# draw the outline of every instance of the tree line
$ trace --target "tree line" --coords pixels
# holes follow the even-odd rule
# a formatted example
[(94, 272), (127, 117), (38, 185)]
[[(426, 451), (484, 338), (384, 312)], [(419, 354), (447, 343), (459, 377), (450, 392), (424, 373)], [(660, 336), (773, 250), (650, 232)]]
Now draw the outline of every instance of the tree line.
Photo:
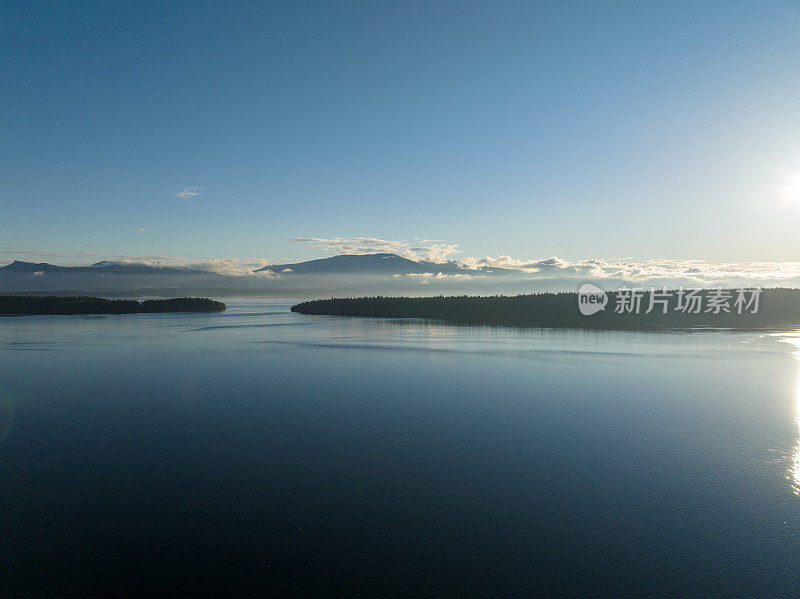
[(36, 314), (68, 315), (73, 314), (118, 314), (184, 312), (212, 312), (222, 311), (227, 308), (224, 303), (205, 298), (187, 297), (164, 299), (153, 299), (141, 301), (129, 299), (109, 299), (85, 296), (0, 296), (0, 314), (13, 315)]
[(751, 304), (746, 311), (735, 304), (736, 292), (732, 289), (728, 303), (719, 308), (718, 290), (707, 289), (696, 292), (699, 302), (688, 310), (680, 303), (687, 301), (674, 289), (667, 298), (664, 291), (642, 292), (638, 297), (638, 311), (633, 311), (630, 297), (622, 291), (608, 293), (605, 308), (592, 315), (584, 315), (579, 309), (578, 293), (540, 293), (512, 296), (497, 295), (493, 296), (374, 297), (321, 299), (301, 303), (291, 307), (292, 311), (305, 314), (372, 317), (432, 319), (457, 323), (618, 329), (657, 328), (682, 328), (704, 326), (741, 329), (771, 327), (800, 327), (800, 289), (761, 289), (756, 312)]

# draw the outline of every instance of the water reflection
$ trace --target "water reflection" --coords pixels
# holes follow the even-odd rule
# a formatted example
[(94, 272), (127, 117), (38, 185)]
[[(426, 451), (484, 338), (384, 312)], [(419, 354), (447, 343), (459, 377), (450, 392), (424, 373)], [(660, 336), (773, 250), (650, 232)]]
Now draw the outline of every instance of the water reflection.
[[(798, 380), (795, 395), (796, 414), (798, 430), (798, 439), (792, 452), (790, 465), (787, 477), (791, 482), (793, 490), (796, 495), (800, 496), (800, 369), (798, 372)], [(789, 333), (780, 336), (780, 341), (789, 345), (793, 348), (791, 353), (796, 360), (800, 361), (800, 333)]]
[(10, 432), (13, 424), (14, 416), (14, 405), (10, 397), (0, 396), (0, 444), (4, 441)]

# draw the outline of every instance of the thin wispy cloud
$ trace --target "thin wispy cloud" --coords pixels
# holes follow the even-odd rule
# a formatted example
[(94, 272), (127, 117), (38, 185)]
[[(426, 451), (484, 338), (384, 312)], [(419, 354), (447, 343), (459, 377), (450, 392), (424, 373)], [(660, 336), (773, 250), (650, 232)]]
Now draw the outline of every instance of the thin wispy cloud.
[(141, 232), (149, 230), (148, 229), (148, 227), (140, 227), (136, 229), (137, 232)]
[(206, 187), (198, 186), (191, 186), (187, 187), (180, 187), (178, 191), (173, 194), (173, 197), (177, 199), (189, 199), (200, 195), (200, 192), (204, 190)]
[[(426, 280), (429, 279), (443, 280), (448, 279), (456, 279), (461, 280), (473, 278), (473, 275), (467, 274), (445, 274), (441, 272), (436, 273), (428, 272), (423, 273), (409, 273), (405, 275), (406, 277), (422, 279)], [(396, 278), (402, 275), (392, 275)]]

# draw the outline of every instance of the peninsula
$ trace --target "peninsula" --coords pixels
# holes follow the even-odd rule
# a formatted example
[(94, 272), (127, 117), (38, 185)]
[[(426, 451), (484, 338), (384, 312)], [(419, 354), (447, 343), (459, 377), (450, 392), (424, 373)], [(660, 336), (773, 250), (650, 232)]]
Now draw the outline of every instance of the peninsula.
[(359, 298), (336, 298), (307, 301), (293, 306), (291, 310), (302, 314), (369, 317), (429, 319), (464, 324), (614, 329), (645, 329), (711, 327), (738, 329), (777, 328), (800, 328), (800, 289), (760, 289), (754, 299), (753, 290), (747, 290), (740, 301), (737, 290), (699, 290), (690, 298), (687, 292), (672, 291), (640, 292), (634, 297), (624, 296), (624, 292), (609, 292), (603, 309), (589, 315), (581, 314), (577, 293), (544, 293), (510, 296), (363, 297)]

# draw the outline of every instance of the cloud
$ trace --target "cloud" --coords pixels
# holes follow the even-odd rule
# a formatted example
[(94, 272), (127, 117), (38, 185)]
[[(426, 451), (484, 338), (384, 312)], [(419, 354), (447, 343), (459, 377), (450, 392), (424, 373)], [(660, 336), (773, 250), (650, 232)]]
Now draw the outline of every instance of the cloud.
[(422, 260), (439, 263), (444, 263), (451, 254), (459, 253), (458, 244), (448, 243), (441, 240), (435, 240), (415, 239), (414, 244), (404, 240), (387, 240), (371, 237), (340, 238), (342, 237), (328, 238), (309, 237), (292, 239), (291, 243), (302, 243), (309, 244), (326, 252), (341, 254), (394, 253), (411, 260), (418, 261)]
[(424, 246), (410, 247), (402, 251), (400, 255), (406, 258), (417, 261), (422, 260), (437, 263), (443, 263), (447, 261), (451, 255), (462, 252), (458, 248), (458, 244), (439, 242), (430, 242), (429, 240), (430, 245)]
[(250, 276), (262, 278), (277, 278), (276, 274), (270, 271), (252, 272), (270, 263), (266, 259), (260, 258), (241, 259), (239, 258), (216, 258), (200, 262), (194, 262), (187, 265), (190, 268), (209, 271), (227, 275), (240, 276)]
[(148, 227), (140, 227), (136, 229), (137, 232), (141, 232), (149, 230), (148, 229)]
[(173, 197), (179, 199), (189, 199), (200, 195), (200, 192), (205, 189), (205, 187), (199, 186), (190, 186), (188, 187), (180, 187), (177, 189), (181, 190), (173, 193)]
[(410, 244), (400, 241), (392, 241), (369, 237), (343, 238), (339, 237), (335, 238), (322, 238), (310, 237), (308, 238), (295, 238), (290, 241), (293, 243), (306, 243), (328, 252), (335, 252), (343, 254), (376, 253), (384, 252), (391, 253), (401, 251), (410, 246)]
[(714, 263), (698, 260), (656, 259), (642, 260), (630, 258), (614, 259), (601, 259), (597, 258), (569, 261), (556, 257), (532, 260), (517, 259), (502, 255), (495, 258), (465, 258), (458, 263), (465, 268), (497, 268), (516, 269), (522, 271), (521, 275), (537, 281), (556, 280), (566, 283), (573, 281), (577, 283), (588, 280), (603, 281), (613, 284), (630, 284), (646, 286), (699, 286), (706, 287), (743, 285), (754, 286), (800, 286), (800, 262), (742, 262)]
[[(440, 272), (435, 274), (431, 272), (427, 272), (423, 273), (408, 273), (403, 276), (413, 278), (426, 279), (434, 279), (438, 280), (453, 279), (460, 280), (473, 278), (473, 276), (468, 274), (447, 274)], [(404, 275), (394, 274), (393, 276), (395, 279)]]
[(495, 258), (489, 257), (478, 258), (468, 257), (461, 260), (458, 263), (465, 268), (475, 269), (482, 268), (497, 268), (521, 270), (532, 273), (556, 269), (562, 269), (570, 268), (571, 264), (555, 256), (543, 259), (532, 260), (516, 259), (506, 255), (501, 255)]

